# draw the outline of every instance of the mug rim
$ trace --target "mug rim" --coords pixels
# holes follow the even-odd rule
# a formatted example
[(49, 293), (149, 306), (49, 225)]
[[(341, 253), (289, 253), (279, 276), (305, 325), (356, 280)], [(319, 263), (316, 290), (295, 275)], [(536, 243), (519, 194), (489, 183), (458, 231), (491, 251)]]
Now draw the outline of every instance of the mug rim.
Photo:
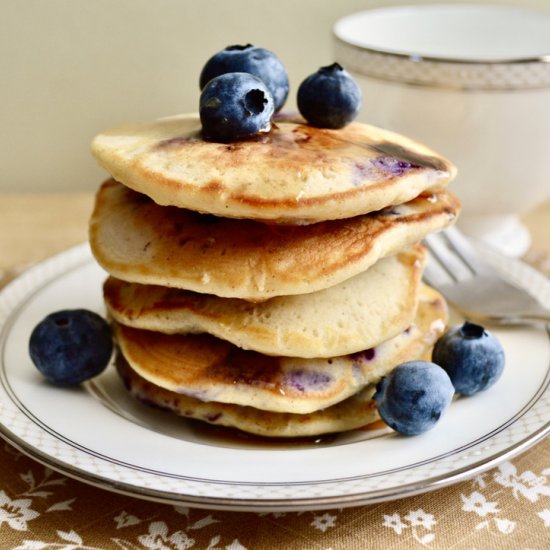
[(339, 36), (333, 29), (333, 39), (337, 42), (344, 46), (372, 54), (377, 54), (409, 61), (416, 63), (430, 62), (433, 63), (446, 63), (456, 65), (515, 65), (539, 63), (550, 63), (550, 53), (526, 57), (496, 59), (482, 58), (477, 59), (455, 58), (409, 53), (411, 54), (380, 48), (374, 48), (365, 46), (361, 46), (347, 41)]
[(510, 6), (482, 4), (424, 4), (420, 5), (391, 6), (365, 10), (340, 18), (332, 28), (333, 41), (336, 60), (343, 66), (357, 74), (380, 80), (410, 85), (466, 91), (508, 91), (531, 90), (550, 88), (550, 52), (527, 56), (486, 58), (468, 57), (463, 58), (443, 55), (427, 55), (412, 51), (390, 50), (385, 47), (358, 44), (351, 38), (343, 38), (341, 28), (342, 22), (368, 14), (392, 13), (405, 14), (414, 12), (419, 8), (424, 11), (457, 8), (464, 11), (473, 8), (514, 13), (545, 14), (550, 19), (550, 12)]
[(458, 9), (462, 11), (482, 9), (496, 12), (521, 13), (548, 17), (550, 23), (550, 12), (537, 9), (497, 4), (470, 3), (466, 4), (450, 3), (437, 4), (397, 5), (367, 9), (347, 15), (337, 20), (332, 29), (333, 38), (339, 43), (365, 52), (381, 54), (417, 62), (445, 63), (471, 65), (488, 65), (492, 64), (499, 65), (511, 65), (529, 63), (550, 63), (550, 43), (547, 51), (537, 54), (512, 57), (493, 58), (489, 56), (477, 58), (431, 54), (423, 54), (417, 51), (401, 49), (391, 49), (384, 47), (378, 47), (374, 45), (362, 45), (343, 37), (341, 32), (338, 28), (345, 22), (361, 16), (384, 14), (412, 13), (448, 10), (449, 9)]

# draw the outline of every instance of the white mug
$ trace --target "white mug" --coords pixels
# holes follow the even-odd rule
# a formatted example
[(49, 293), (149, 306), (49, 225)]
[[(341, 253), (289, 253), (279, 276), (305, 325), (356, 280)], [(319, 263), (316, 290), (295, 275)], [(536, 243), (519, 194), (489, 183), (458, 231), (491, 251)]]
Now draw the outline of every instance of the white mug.
[(381, 8), (366, 11), (343, 18), (334, 27), (336, 59), (352, 73), (360, 84), (363, 92), (362, 121), (402, 133), (428, 145), (454, 162), (458, 168), (458, 176), (450, 187), (460, 198), (464, 206), (458, 224), (466, 233), (479, 238), (510, 255), (522, 255), (530, 244), (528, 230), (519, 222), (519, 215), (550, 196), (550, 13), (502, 6), (463, 4)]

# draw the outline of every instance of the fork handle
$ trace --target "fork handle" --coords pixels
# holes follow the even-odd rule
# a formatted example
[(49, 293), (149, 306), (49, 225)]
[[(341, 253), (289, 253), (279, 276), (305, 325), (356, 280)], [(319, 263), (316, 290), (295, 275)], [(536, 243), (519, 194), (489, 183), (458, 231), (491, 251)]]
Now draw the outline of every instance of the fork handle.
[(524, 312), (520, 312), (513, 314), (499, 316), (499, 318), (493, 318), (493, 320), (502, 324), (524, 324), (528, 323), (535, 324), (550, 324), (550, 310), (541, 305)]

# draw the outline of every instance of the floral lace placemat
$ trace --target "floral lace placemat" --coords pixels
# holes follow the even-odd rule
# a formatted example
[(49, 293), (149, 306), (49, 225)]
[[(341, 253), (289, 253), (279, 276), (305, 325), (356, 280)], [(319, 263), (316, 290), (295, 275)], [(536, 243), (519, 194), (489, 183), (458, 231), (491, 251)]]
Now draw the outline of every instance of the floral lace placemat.
[(0, 549), (34, 550), (48, 549), (75, 550), (122, 549), (126, 550), (243, 549), (381, 549), (439, 548), (474, 549), (503, 548), (543, 550), (548, 547), (550, 531), (550, 439), (546, 439), (521, 456), (473, 479), (439, 491), (397, 501), (353, 508), (311, 512), (263, 513), (225, 512), (169, 506), (109, 493), (58, 474), (22, 455), (7, 443), (0, 443)]

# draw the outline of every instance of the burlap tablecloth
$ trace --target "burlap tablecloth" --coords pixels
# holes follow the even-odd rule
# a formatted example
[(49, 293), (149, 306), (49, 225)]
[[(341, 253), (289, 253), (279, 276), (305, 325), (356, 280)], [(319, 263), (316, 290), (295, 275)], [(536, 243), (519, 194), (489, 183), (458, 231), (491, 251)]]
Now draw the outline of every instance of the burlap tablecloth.
[[(375, 549), (384, 548), (545, 549), (550, 547), (550, 439), (546, 439), (523, 454), (473, 479), (424, 495), (375, 505), (315, 512), (255, 513), (213, 511), (169, 506), (110, 493), (63, 476), (22, 455), (9, 444), (0, 440), (0, 549), (55, 549), (66, 550), (87, 549), (159, 550), (208, 549)], [(92, 195), (0, 195), (0, 280), (5, 282), (19, 269), (86, 239), (86, 222), (92, 206)], [(550, 202), (524, 218), (533, 233), (533, 247), (525, 259), (550, 275)]]

